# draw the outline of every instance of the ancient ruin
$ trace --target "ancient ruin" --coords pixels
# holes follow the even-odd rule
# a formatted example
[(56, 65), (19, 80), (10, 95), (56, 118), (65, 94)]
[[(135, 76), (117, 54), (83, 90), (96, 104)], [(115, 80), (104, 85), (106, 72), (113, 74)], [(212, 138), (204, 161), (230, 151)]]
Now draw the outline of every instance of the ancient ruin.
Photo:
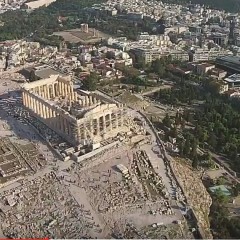
[(123, 105), (92, 92), (88, 92), (77, 89), (75, 89), (70, 77), (61, 77), (57, 75), (53, 75), (49, 77), (50, 78), (24, 84), (22, 87), (22, 93), (23, 105), (37, 118), (57, 133), (67, 141), (74, 146), (91, 142), (93, 144), (105, 139), (116, 136), (120, 132), (128, 131), (128, 127), (124, 125), (125, 114), (124, 113)]
[(24, 145), (11, 142), (9, 138), (2, 138), (0, 141), (0, 188), (4, 186), (19, 180), (23, 179), (26, 174), (33, 173), (45, 166), (46, 164), (44, 157), (39, 154), (34, 144), (30, 143)]

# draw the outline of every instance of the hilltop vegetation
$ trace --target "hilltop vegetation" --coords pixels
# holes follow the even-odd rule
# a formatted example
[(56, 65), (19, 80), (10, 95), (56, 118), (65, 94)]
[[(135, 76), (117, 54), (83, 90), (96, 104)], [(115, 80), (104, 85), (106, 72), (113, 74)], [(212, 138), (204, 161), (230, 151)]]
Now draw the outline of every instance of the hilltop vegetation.
[[(88, 19), (84, 11), (83, 12), (84, 8), (89, 7), (96, 3), (101, 3), (101, 0), (59, 0), (46, 7), (42, 7), (36, 10), (29, 13), (23, 10), (10, 11), (3, 13), (0, 17), (0, 21), (4, 22), (4, 26), (0, 27), (0, 41), (15, 39), (20, 39), (27, 36), (32, 35), (36, 35), (40, 38), (50, 34), (54, 31), (62, 30), (66, 29), (70, 27), (79, 27), (79, 24), (76, 23), (78, 19), (79, 22)], [(59, 26), (58, 17), (60, 16), (65, 16), (69, 17), (63, 26)]]

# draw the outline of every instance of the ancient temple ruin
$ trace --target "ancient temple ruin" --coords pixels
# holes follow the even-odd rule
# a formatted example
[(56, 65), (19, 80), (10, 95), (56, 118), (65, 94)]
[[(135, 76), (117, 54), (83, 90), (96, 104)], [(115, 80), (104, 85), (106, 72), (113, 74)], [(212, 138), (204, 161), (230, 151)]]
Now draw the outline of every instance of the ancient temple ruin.
[(57, 75), (53, 75), (48, 78), (33, 82), (24, 84), (22, 87), (22, 93), (23, 105), (36, 117), (57, 133), (67, 141), (74, 146), (86, 143), (86, 141), (99, 142), (103, 139), (116, 136), (120, 131), (128, 131), (128, 127), (124, 123), (125, 116), (124, 112), (123, 105), (118, 103), (113, 100), (108, 99), (99, 94), (83, 91), (74, 87), (70, 77), (61, 77)]

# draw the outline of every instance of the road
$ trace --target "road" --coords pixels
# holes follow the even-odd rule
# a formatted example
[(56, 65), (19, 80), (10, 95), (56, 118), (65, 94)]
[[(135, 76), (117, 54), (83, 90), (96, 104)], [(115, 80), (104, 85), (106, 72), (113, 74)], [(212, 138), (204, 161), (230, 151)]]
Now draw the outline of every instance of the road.
[[(240, 179), (237, 177), (237, 173), (233, 170), (231, 169), (227, 163), (229, 160), (224, 157), (214, 153), (210, 151), (208, 151), (212, 158), (212, 159), (214, 162), (219, 168), (223, 168), (224, 170), (229, 176), (230, 177), (235, 181), (239, 183), (240, 183)], [(200, 154), (205, 154), (207, 153), (206, 150), (203, 149), (199, 147), (198, 146), (198, 150)]]
[(153, 93), (157, 92), (162, 89), (168, 89), (172, 87), (172, 85), (168, 84), (160, 86), (148, 91), (144, 92), (141, 94), (135, 94), (137, 95), (144, 96), (149, 95)]
[(237, 177), (237, 173), (230, 168), (226, 163), (224, 159), (225, 159), (225, 158), (214, 153), (210, 152), (210, 154), (212, 157), (212, 158), (216, 164), (221, 166), (227, 173), (232, 179), (239, 183), (240, 183), (240, 179)]

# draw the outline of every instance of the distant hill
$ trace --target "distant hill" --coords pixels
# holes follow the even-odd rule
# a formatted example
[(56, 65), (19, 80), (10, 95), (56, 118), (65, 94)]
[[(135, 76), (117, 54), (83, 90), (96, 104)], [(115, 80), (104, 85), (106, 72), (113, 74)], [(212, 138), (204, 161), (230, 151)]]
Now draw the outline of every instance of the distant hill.
[(191, 3), (204, 5), (217, 9), (225, 10), (229, 12), (239, 12), (240, 10), (240, 0), (190, 0), (162, 0), (163, 2), (176, 3), (174, 4), (181, 3)]

